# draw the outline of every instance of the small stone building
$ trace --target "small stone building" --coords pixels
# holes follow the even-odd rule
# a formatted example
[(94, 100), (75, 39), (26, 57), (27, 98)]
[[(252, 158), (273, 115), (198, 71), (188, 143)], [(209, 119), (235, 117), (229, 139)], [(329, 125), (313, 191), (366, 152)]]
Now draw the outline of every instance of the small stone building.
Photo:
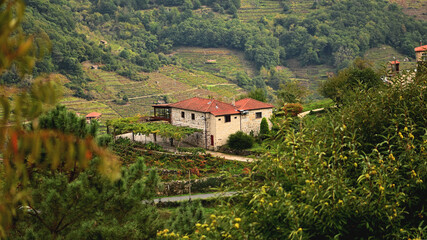
[(184, 140), (191, 144), (209, 149), (214, 149), (225, 144), (230, 134), (240, 131), (250, 134), (251, 132), (256, 136), (260, 130), (260, 125), (262, 118), (270, 118), (272, 114), (273, 105), (258, 101), (250, 98), (246, 98), (238, 101), (233, 104), (226, 103), (213, 99), (207, 99), (195, 97), (175, 103), (154, 105), (154, 118), (157, 118), (168, 121), (172, 124), (178, 126), (186, 126), (203, 130), (203, 132), (195, 133)]
[(101, 118), (102, 114), (103, 113), (94, 112), (92, 112), (90, 113), (85, 116), (87, 124), (88, 123), (89, 123), (93, 120), (99, 120)]
[(424, 45), (422, 46), (417, 47), (413, 50), (415, 50), (416, 57), (416, 61), (419, 62), (427, 61), (427, 45)]

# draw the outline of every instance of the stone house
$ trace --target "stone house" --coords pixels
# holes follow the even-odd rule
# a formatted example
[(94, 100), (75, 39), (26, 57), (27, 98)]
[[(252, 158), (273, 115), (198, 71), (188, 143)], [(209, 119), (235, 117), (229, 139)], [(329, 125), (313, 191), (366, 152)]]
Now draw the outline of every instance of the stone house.
[(102, 113), (94, 112), (92, 112), (90, 113), (85, 116), (86, 120), (87, 123), (91, 123), (92, 120), (97, 120), (99, 121), (102, 115)]
[(255, 135), (259, 134), (261, 121), (264, 117), (268, 119), (272, 116), (273, 105), (262, 102), (249, 98), (243, 99), (231, 104), (222, 102), (214, 99), (207, 99), (196, 97), (177, 102), (177, 103), (153, 105), (154, 109), (154, 118), (167, 121), (176, 126), (185, 126), (203, 130), (202, 132), (196, 133), (188, 137), (185, 141), (191, 144), (208, 149), (214, 149), (225, 144), (230, 134), (240, 131), (250, 134), (251, 132)]
[(415, 50), (416, 60), (418, 62), (427, 61), (427, 45), (425, 45), (417, 47), (413, 50)]

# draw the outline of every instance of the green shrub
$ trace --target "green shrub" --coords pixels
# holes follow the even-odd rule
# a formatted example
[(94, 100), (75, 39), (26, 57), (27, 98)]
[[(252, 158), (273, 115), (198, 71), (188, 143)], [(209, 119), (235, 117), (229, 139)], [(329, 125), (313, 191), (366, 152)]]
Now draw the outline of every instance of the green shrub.
[(97, 142), (99, 146), (101, 146), (105, 147), (110, 145), (110, 142), (111, 144), (113, 140), (113, 136), (109, 134), (104, 134), (97, 137)]
[(261, 122), (260, 127), (260, 135), (261, 137), (265, 136), (269, 134), (269, 128), (268, 123), (266, 118), (264, 117)]
[(285, 112), (285, 116), (286, 115), (296, 116), (303, 111), (303, 108), (301, 104), (299, 103), (289, 103), (284, 105), (283, 110)]
[(253, 137), (250, 136), (246, 134), (241, 131), (239, 131), (234, 134), (231, 134), (228, 139), (227, 141), (227, 145), (231, 148), (237, 150), (241, 150), (251, 148), (253, 145), (254, 141)]

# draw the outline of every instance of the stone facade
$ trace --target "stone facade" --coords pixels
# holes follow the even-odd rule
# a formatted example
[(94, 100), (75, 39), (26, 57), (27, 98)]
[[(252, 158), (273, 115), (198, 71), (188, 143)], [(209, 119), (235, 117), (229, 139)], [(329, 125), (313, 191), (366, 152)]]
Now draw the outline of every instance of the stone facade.
[[(260, 126), (263, 117), (264, 118), (269, 119), (272, 115), (272, 109), (262, 109), (247, 111), (247, 113), (238, 115), (239, 114), (218, 116), (208, 113), (204, 113), (180, 109), (172, 109), (171, 114), (171, 124), (178, 126), (185, 126), (203, 130), (203, 132), (195, 133), (186, 138), (184, 141), (190, 144), (209, 149), (215, 149), (219, 146), (225, 145), (230, 134), (236, 133), (238, 131), (242, 131), (249, 135), (251, 132), (255, 135), (259, 134)], [(270, 128), (272, 124), (269, 122)]]
[(427, 60), (427, 51), (423, 52), (419, 51), (421, 52), (416, 52), (416, 60), (417, 62), (424, 61), (426, 58)]
[(263, 118), (269, 119), (272, 115), (272, 105), (264, 103), (251, 99), (238, 100), (235, 105), (224, 103), (219, 101), (199, 98), (193, 98), (176, 103), (164, 105), (156, 105), (153, 107), (166, 107), (170, 109), (170, 124), (177, 126), (184, 126), (202, 130), (202, 132), (195, 133), (187, 137), (184, 141), (192, 145), (202, 147), (208, 149), (215, 149), (220, 146), (225, 145), (230, 134), (236, 133), (238, 131), (242, 131), (248, 134), (252, 133), (256, 136), (260, 130), (260, 125)]
[[(244, 115), (241, 115), (242, 119), (242, 131), (247, 134), (250, 134), (252, 131), (254, 135), (258, 135), (260, 130), (260, 126), (262, 119), (262, 118), (266, 118), (268, 120), (271, 118), (272, 114), (272, 109), (270, 108), (268, 109), (260, 109), (247, 111), (248, 113)], [(269, 126), (271, 129), (271, 123), (272, 122), (268, 121)]]
[(217, 116), (215, 117), (216, 121), (215, 128), (215, 132), (214, 136), (215, 142), (214, 147), (225, 145), (230, 134), (232, 134), (240, 130), (241, 130), (240, 115), (234, 114), (236, 115), (231, 115)]
[(186, 138), (185, 141), (186, 142), (193, 145), (205, 148), (209, 148), (212, 144), (209, 136), (216, 134), (211, 130), (216, 128), (214, 127), (215, 123), (215, 120), (213, 115), (209, 113), (205, 113), (187, 110), (182, 109), (172, 108), (171, 111), (171, 124), (178, 126), (184, 126), (203, 130), (203, 132), (195, 133)]

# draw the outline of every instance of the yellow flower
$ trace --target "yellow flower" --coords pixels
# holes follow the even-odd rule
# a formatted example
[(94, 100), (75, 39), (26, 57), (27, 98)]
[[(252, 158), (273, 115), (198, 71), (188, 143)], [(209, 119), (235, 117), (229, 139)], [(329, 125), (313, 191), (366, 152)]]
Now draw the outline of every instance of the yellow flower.
[(297, 232), (301, 232), (302, 230), (302, 228), (298, 228)]
[(412, 133), (409, 133), (408, 136), (412, 139), (414, 139), (414, 137)]
[(211, 219), (215, 219), (217, 217), (213, 214), (211, 214), (210, 217)]
[(262, 203), (266, 202), (265, 201), (263, 197), (260, 201)]
[(234, 219), (236, 222), (240, 222), (241, 220), (241, 218), (236, 218)]
[(339, 205), (340, 204), (343, 204), (343, 200), (339, 199), (341, 200), (338, 200)]
[(301, 194), (305, 195), (303, 194), (306, 194), (306, 191), (302, 190), (301, 193)]
[(408, 129), (405, 125), (404, 130), (405, 132), (409, 130)]
[(411, 177), (413, 177), (417, 176), (416, 172), (413, 170), (411, 172)]
[(239, 229), (240, 225), (239, 227), (239, 223), (235, 223), (234, 226), (236, 229)]
[(201, 239), (205, 239), (206, 237), (207, 236), (203, 235), (202, 234)]
[(166, 233), (170, 231), (167, 229), (162, 230)]
[(198, 223), (197, 222), (196, 227), (201, 227), (201, 225), (202, 224)]
[(186, 236), (181, 237), (184, 239), (190, 239), (188, 238), (190, 237)]
[(211, 231), (210, 230), (209, 226), (208, 228), (206, 228), (207, 231)]
[(404, 138), (401, 132), (398, 133), (401, 139), (403, 139)]
[(273, 203), (269, 203), (269, 206), (273, 206)]
[(355, 161), (354, 166), (355, 167), (359, 166), (358, 165)]
[(390, 153), (389, 158), (390, 159), (394, 161), (395, 159), (395, 158), (392, 153)]
[(379, 186), (379, 190), (382, 191), (384, 191), (385, 188), (383, 186)]
[(257, 214), (259, 212), (256, 210), (254, 210), (254, 213)]

